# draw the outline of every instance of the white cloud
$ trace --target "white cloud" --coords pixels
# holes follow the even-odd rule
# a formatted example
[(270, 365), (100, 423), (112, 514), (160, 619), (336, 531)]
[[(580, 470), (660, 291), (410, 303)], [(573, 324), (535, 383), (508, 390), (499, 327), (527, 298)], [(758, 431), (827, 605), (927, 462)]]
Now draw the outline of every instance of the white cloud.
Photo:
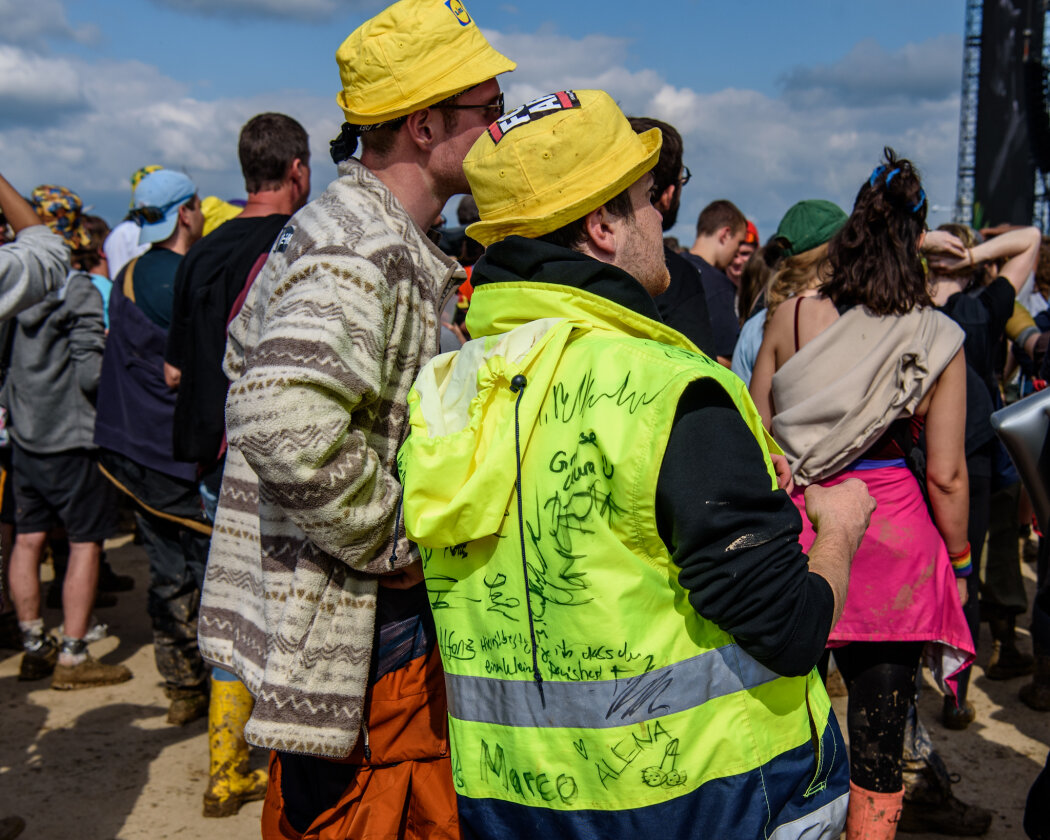
[(94, 25), (71, 26), (67, 20), (64, 7), (60, 0), (0, 0), (0, 43), (8, 43), (28, 47), (40, 47), (46, 38), (60, 38), (86, 43), (93, 43), (99, 38), (100, 30)]
[[(684, 135), (685, 161), (694, 175), (686, 190), (674, 235), (691, 244), (695, 219), (703, 205), (717, 198), (730, 198), (758, 225), (763, 240), (773, 233), (782, 213), (797, 200), (815, 197), (832, 199), (849, 211), (859, 185), (878, 161), (885, 144), (912, 159), (922, 169), (931, 203), (953, 205), (959, 110), (959, 39), (941, 38), (906, 46), (889, 57), (898, 67), (880, 71), (887, 84), (874, 85), (864, 96), (861, 83), (877, 50), (861, 44), (834, 66), (795, 70), (782, 96), (729, 88), (711, 94), (673, 85), (654, 69), (628, 70), (629, 42), (595, 34), (577, 40), (548, 30), (536, 33), (510, 36), (487, 32), (499, 49), (518, 62), (518, 70), (502, 79), (509, 107), (555, 89), (597, 87), (607, 90), (629, 115), (651, 116), (671, 123)], [(842, 78), (835, 95), (814, 93), (838, 74)], [(889, 95), (894, 85), (908, 94)], [(946, 213), (933, 222), (948, 221)], [(911, 74), (927, 77), (916, 81)]]
[[(320, 97), (296, 90), (254, 96), (203, 101), (192, 96), (188, 85), (164, 75), (157, 68), (135, 62), (60, 60), (57, 73), (40, 73), (41, 65), (56, 69), (54, 61), (24, 50), (0, 46), (0, 107), (5, 113), (4, 127), (0, 131), (0, 155), (6, 174), (22, 191), (44, 182), (68, 185), (113, 223), (126, 208), (129, 175), (140, 166), (155, 163), (185, 171), (194, 178), (203, 193), (235, 198), (244, 194), (237, 156), (237, 137), (242, 124), (261, 111), (280, 111), (298, 119), (311, 135), (316, 189), (323, 187), (335, 172), (327, 160), (327, 141), (338, 131), (339, 115), (331, 96)], [(18, 105), (19, 90), (38, 107), (7, 108), (9, 101)], [(8, 69), (25, 67), (24, 77), (8, 78)], [(79, 78), (79, 84), (67, 89), (60, 83)]]
[[(958, 94), (945, 80), (929, 88), (922, 103), (888, 96), (803, 96), (828, 78), (825, 70), (797, 71), (780, 97), (738, 88), (706, 93), (673, 84), (653, 69), (630, 70), (629, 41), (599, 34), (575, 38), (544, 30), (529, 34), (488, 33), (495, 46), (518, 62), (519, 69), (501, 79), (509, 107), (554, 89), (596, 87), (608, 90), (628, 114), (657, 117), (673, 124), (683, 133), (686, 163), (695, 175), (686, 190), (675, 234), (688, 243), (699, 208), (714, 198), (730, 198), (755, 220), (764, 239), (771, 234), (784, 211), (797, 200), (813, 197), (831, 198), (848, 210), (859, 184), (877, 162), (884, 145), (891, 145), (921, 167), (932, 203), (950, 206), (954, 200)], [(6, 174), (26, 189), (40, 182), (62, 182), (120, 213), (125, 205), (129, 173), (149, 162), (184, 169), (196, 179), (203, 192), (231, 197), (243, 194), (236, 154), (238, 128), (253, 114), (266, 110), (283, 111), (302, 121), (313, 139), (315, 190), (324, 186), (334, 173), (327, 154), (327, 141), (336, 134), (342, 118), (329, 93), (330, 79), (317, 79), (313, 92), (284, 91), (206, 101), (196, 97), (188, 84), (164, 75), (157, 68), (135, 62), (46, 59), (29, 49), (0, 48), (0, 107), (6, 118), (0, 133), (0, 155)], [(907, 46), (898, 55), (919, 57), (928, 45)], [(867, 53), (856, 49), (834, 67), (855, 63)]]

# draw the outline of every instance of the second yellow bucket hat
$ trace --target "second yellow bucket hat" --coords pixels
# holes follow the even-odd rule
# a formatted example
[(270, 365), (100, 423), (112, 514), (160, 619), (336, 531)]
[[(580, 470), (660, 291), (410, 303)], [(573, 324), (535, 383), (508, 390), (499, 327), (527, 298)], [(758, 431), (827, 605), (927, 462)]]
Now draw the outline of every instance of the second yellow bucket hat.
[(464, 170), (477, 203), (481, 220), (467, 227), (466, 234), (486, 246), (513, 234), (534, 238), (553, 231), (593, 211), (631, 185), (656, 164), (663, 139), (657, 127), (638, 135), (612, 98), (602, 90), (561, 91), (541, 97), (506, 113), (483, 133), (464, 159)]

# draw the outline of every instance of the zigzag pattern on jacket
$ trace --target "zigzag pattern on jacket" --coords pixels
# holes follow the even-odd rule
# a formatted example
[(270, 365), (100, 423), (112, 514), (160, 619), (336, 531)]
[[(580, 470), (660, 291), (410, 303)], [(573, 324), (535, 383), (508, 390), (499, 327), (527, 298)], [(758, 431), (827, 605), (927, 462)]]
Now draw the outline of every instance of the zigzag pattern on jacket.
[(375, 618), (376, 572), (387, 571), (395, 548), (400, 568), (414, 557), (403, 531), (392, 533), (401, 494), (394, 459), (407, 430), (407, 394), (419, 370), (439, 350), (439, 306), (465, 276), (432, 245), (385, 186), (355, 160), (339, 165), (340, 177), (290, 221), (294, 231), (284, 251), (271, 254), (230, 329), (224, 368), (232, 381), (227, 403), (229, 448), (202, 601), (199, 640), (204, 657), (238, 674), (257, 697), (246, 737), (259, 746), (343, 759), (355, 746), (367, 683)]

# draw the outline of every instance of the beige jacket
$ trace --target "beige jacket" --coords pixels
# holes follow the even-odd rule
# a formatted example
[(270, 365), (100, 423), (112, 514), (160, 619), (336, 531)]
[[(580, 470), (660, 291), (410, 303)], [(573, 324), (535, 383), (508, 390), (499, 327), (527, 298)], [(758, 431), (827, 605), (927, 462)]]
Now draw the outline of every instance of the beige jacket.
[(790, 358), (772, 378), (772, 394), (775, 411), (771, 433), (788, 457), (796, 483), (806, 486), (841, 471), (870, 447), (895, 419), (911, 415), (964, 342), (964, 331), (947, 316), (932, 308), (915, 309), (903, 316), (874, 316), (859, 305), (850, 309)]

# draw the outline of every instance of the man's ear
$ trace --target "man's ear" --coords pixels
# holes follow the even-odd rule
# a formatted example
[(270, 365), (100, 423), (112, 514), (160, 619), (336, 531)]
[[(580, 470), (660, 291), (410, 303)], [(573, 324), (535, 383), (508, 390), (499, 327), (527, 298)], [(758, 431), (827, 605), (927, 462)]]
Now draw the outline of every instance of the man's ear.
[(407, 119), (404, 127), (411, 141), (421, 149), (427, 151), (431, 150), (435, 141), (435, 134), (432, 121), (441, 117), (435, 109), (425, 108), (410, 114)]
[(718, 238), (719, 244), (725, 244), (728, 240), (732, 238), (733, 234), (732, 228), (730, 226), (726, 226), (718, 231)]
[(672, 204), (675, 195), (675, 191), (679, 188), (677, 184), (671, 184), (661, 193), (654, 205), (662, 215), (666, 215)]
[(612, 218), (604, 205), (589, 213), (584, 219), (584, 230), (590, 247), (599, 254), (613, 256), (617, 253), (616, 233), (612, 224)]

